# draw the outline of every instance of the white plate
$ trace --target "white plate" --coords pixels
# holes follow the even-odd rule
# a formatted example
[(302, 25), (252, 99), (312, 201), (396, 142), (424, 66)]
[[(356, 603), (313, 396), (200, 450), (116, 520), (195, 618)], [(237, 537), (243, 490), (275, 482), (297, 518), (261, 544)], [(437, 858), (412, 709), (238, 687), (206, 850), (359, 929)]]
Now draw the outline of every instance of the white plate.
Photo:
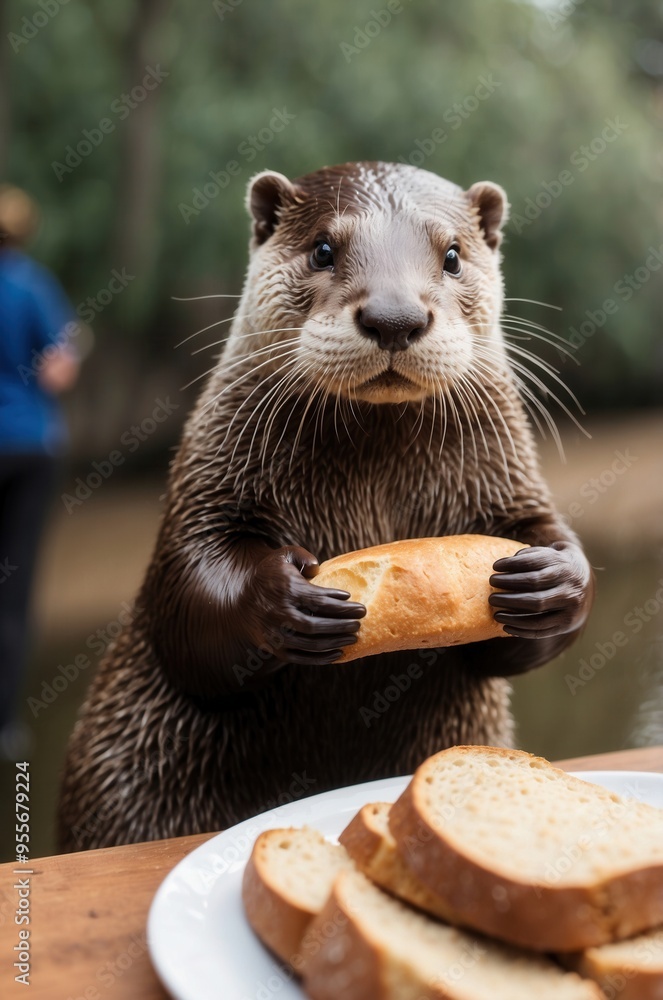
[[(395, 801), (410, 779), (405, 777), (380, 780), (331, 791), (281, 806), (228, 829), (194, 850), (169, 873), (157, 892), (150, 910), (147, 928), (148, 944), (152, 961), (163, 984), (176, 1000), (300, 1000), (305, 995), (284, 968), (260, 943), (246, 921), (241, 899), (241, 882), (244, 866), (258, 833), (273, 827), (310, 825), (334, 840), (362, 806), (371, 801)], [(619, 794), (663, 808), (663, 773), (599, 771), (578, 773), (578, 777), (597, 783)]]

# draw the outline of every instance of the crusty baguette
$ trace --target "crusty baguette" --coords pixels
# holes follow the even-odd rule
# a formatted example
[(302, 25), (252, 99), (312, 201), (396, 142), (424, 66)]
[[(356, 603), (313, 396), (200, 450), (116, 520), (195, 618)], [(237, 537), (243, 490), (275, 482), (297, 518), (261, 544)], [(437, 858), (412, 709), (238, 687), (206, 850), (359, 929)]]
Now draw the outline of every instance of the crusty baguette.
[(444, 900), (466, 925), (509, 942), (541, 951), (577, 951), (638, 934), (663, 922), (663, 810), (630, 800), (566, 774), (540, 758), (519, 751), (485, 747), (455, 747), (436, 754), (419, 767), (407, 788), (389, 812), (389, 825), (402, 857), (421, 881)]
[(321, 909), (330, 893), (334, 879), (340, 869), (354, 867), (344, 848), (326, 841), (316, 830), (290, 828), (265, 831), (257, 838), (243, 875), (242, 898), (249, 922), (260, 939), (283, 960), (297, 966), (296, 956), (307, 927), (311, 920)]
[(475, 936), (429, 918), (383, 892), (358, 871), (344, 871), (337, 876), (331, 896), (320, 914), (311, 924), (308, 934), (317, 947), (304, 951), (303, 974), (306, 993), (315, 1000), (484, 1000), (605, 1000), (596, 984), (564, 971), (547, 958), (528, 954), (485, 938)]
[(338, 838), (358, 868), (375, 883), (399, 898), (436, 917), (451, 923), (459, 923), (449, 905), (421, 882), (417, 878), (398, 852), (396, 843), (389, 829), (388, 820), (390, 803), (372, 803), (364, 806), (356, 815)]
[(560, 956), (561, 961), (569, 968), (576, 970), (581, 975), (596, 981), (611, 1000), (663, 1000), (663, 926), (634, 938), (588, 949), (581, 953)]
[(366, 605), (367, 613), (360, 626), (357, 642), (344, 648), (341, 662), (389, 651), (454, 645), (508, 635), (494, 618), (494, 610), (487, 601), (493, 589), (488, 582), (496, 560), (513, 554), (525, 546), (511, 539), (480, 535), (460, 535), (444, 537), (402, 540), (344, 554), (322, 563), (313, 583), (325, 587), (339, 588), (350, 592), (352, 599)]

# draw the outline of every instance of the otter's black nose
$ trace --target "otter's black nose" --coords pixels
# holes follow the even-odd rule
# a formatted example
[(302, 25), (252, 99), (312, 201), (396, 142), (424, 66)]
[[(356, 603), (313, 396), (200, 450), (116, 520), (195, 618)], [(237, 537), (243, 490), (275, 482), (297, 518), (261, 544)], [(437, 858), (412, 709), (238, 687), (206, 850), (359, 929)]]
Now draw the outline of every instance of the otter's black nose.
[(359, 309), (356, 315), (357, 325), (361, 333), (375, 340), (380, 348), (391, 351), (405, 350), (413, 340), (425, 333), (431, 322), (432, 316), (421, 304), (390, 302), (372, 298), (363, 308)]

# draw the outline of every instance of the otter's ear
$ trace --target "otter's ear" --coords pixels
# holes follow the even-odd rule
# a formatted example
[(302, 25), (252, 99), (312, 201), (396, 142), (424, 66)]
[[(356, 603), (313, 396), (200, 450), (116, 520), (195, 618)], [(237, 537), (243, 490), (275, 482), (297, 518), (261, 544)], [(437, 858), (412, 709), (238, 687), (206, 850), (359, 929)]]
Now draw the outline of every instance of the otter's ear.
[(508, 219), (509, 207), (505, 191), (497, 184), (487, 181), (475, 183), (466, 193), (471, 203), (477, 210), (480, 226), (487, 244), (493, 250), (498, 248), (502, 239), (502, 230)]
[(273, 233), (279, 221), (280, 212), (284, 206), (294, 201), (296, 196), (296, 189), (287, 177), (277, 172), (265, 171), (255, 176), (250, 183), (247, 192), (247, 208), (253, 220), (253, 233), (255, 245), (259, 245), (265, 242)]

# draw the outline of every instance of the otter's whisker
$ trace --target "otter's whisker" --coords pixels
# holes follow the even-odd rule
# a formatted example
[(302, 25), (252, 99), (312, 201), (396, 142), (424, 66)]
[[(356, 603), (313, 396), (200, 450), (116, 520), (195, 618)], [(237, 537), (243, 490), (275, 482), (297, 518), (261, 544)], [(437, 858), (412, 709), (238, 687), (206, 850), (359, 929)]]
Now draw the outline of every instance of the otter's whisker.
[(238, 299), (243, 296), (240, 294), (225, 294), (213, 293), (215, 294), (210, 294), (198, 296), (190, 296), (186, 297), (180, 296), (171, 296), (171, 299), (175, 301), (198, 301), (210, 299), (227, 298), (233, 298)]
[(437, 402), (437, 395), (436, 391), (434, 391), (431, 398), (432, 402), (432, 408), (431, 423), (428, 441), (428, 449), (430, 452), (432, 445), (432, 441), (435, 425), (436, 412)]
[[(476, 461), (476, 467), (481, 479), (485, 484), (489, 502), (492, 506), (492, 488), (486, 475), (485, 468), (489, 466), (490, 454), (482, 423), (475, 400), (480, 407), (483, 402), (476, 392), (472, 382), (461, 374), (459, 378), (459, 391), (462, 385), (462, 390), (466, 398), (468, 407), (471, 412), (470, 416), (471, 420), (470, 427), (472, 431)], [(474, 433), (474, 425), (478, 428), (483, 444), (484, 449), (485, 463), (480, 461), (477, 454), (477, 448)], [(481, 485), (479, 485), (479, 503), (481, 503)]]
[[(296, 408), (297, 400), (295, 400), (285, 421), (280, 435), (273, 452), (270, 464), (270, 475), (273, 475), (273, 470), (274, 462), (280, 446), (286, 434), (289, 423)], [(305, 372), (294, 380), (292, 390), (281, 405), (280, 408), (294, 395), (294, 384), (307, 374)], [(269, 423), (269, 433), (271, 436), (271, 428), (275, 415), (273, 415)]]
[[(224, 339), (211, 343), (192, 351), (192, 356), (220, 345), (224, 345), (227, 341), (228, 337)], [(294, 332), (301, 332), (301, 327), (297, 327), (293, 328), (280, 328), (269, 330), (262, 330), (258, 332), (263, 336), (271, 333)], [(278, 346), (276, 345), (283, 342), (277, 342), (277, 344), (266, 345), (264, 346)]]
[(447, 394), (446, 389), (439, 378), (436, 375), (436, 379), (440, 386), (440, 400), (442, 405), (440, 411), (440, 416), (442, 427), (442, 434), (439, 452), (439, 458), (441, 459), (446, 437), (448, 424), (447, 405), (446, 398)]
[[(316, 398), (316, 395), (319, 390), (319, 386), (315, 386), (313, 390), (310, 394), (302, 414), (300, 420), (293, 444), (287, 470), (291, 473), (292, 467), (292, 461), (298, 447), (302, 432), (304, 428), (306, 417), (311, 406)], [(314, 370), (315, 365), (309, 365), (307, 371)], [(310, 377), (306, 387), (309, 388), (311, 381)]]
[[(520, 379), (516, 376), (514, 372), (508, 369), (504, 369), (503, 374), (516, 388), (519, 398), (539, 431), (544, 439), (547, 436), (535, 410), (532, 409), (528, 400), (521, 395), (520, 390), (522, 384)], [(490, 382), (499, 393), (503, 400), (507, 403), (510, 402), (505, 394), (494, 381), (494, 370), (482, 364), (479, 360), (475, 360), (475, 367), (484, 372), (487, 378)], [(510, 438), (514, 457), (514, 461), (518, 462), (517, 452), (509, 429), (500, 410), (495, 406), (496, 412), (505, 428), (505, 430)], [(487, 398), (490, 398), (490, 394), (486, 392)]]
[(425, 397), (421, 399), (418, 415), (414, 425), (412, 436), (404, 450), (405, 453), (411, 448), (422, 429), (424, 420), (424, 413), (426, 400)]
[[(319, 381), (316, 387), (316, 391), (319, 390), (319, 396), (313, 416), (313, 432), (311, 450), (311, 457), (313, 461), (315, 457), (315, 450), (319, 420), (324, 413), (324, 408), (331, 389), (327, 383), (327, 377), (331, 367), (328, 363), (323, 369), (319, 376)], [(321, 445), (322, 443), (322, 423), (321, 425)]]
[[(529, 378), (544, 394), (551, 397), (560, 407), (574, 423), (579, 430), (589, 438), (591, 438), (590, 434), (580, 423), (576, 417), (566, 405), (541, 379), (526, 366), (511, 358), (510, 363), (513, 368), (524, 376)], [(549, 373), (568, 393), (568, 394), (584, 416), (585, 412), (575, 396), (562, 380), (549, 371), (534, 355), (529, 358)], [(518, 349), (517, 354), (523, 349)], [(527, 356), (531, 352), (525, 352)], [(486, 344), (481, 347), (485, 348)]]
[[(260, 460), (261, 474), (264, 474), (264, 466), (267, 456), (267, 450), (273, 427), (276, 421), (279, 412), (293, 394), (296, 383), (304, 377), (309, 367), (302, 371), (301, 366), (301, 353), (295, 360), (296, 367), (294, 371), (288, 372), (285, 377), (279, 381), (262, 405), (262, 410), (266, 417), (263, 439), (258, 454)], [(252, 452), (254, 439), (258, 429), (258, 423), (256, 423), (249, 454)], [(271, 401), (271, 408), (267, 407), (266, 403)]]
[[(259, 364), (251, 367), (234, 381), (227, 385), (210, 400), (209, 399), (201, 411), (202, 412), (213, 403), (218, 401), (222, 396), (236, 385), (252, 375), (256, 371), (268, 364), (283, 357), (297, 352), (298, 348), (296, 345), (283, 353), (276, 353)], [(224, 369), (224, 373), (234, 368), (243, 363), (245, 364), (253, 358), (268, 352), (278, 352), (280, 348), (286, 344), (293, 343), (299, 344), (299, 338), (294, 338), (294, 340), (286, 341), (281, 344), (270, 345), (266, 348), (261, 348), (250, 355), (246, 356)], [(212, 370), (213, 371), (218, 371), (218, 363)]]
[(464, 462), (464, 435), (461, 420), (454, 400), (452, 391), (448, 391), (446, 395), (454, 416), (454, 423), (458, 431), (460, 450), (460, 463), (458, 489), (461, 493), (461, 485), (463, 480)]
[[(262, 418), (269, 413), (268, 403), (293, 376), (298, 370), (297, 366), (298, 362), (296, 357), (283, 363), (276, 374), (278, 378), (274, 385), (269, 388), (261, 400), (258, 407), (248, 415), (242, 428), (241, 435), (249, 428), (253, 419), (255, 419), (255, 427), (248, 446), (243, 464), (234, 473), (235, 481), (243, 481), (246, 477), (246, 473), (251, 463), (256, 435), (259, 429)], [(293, 369), (281, 374), (286, 367)], [(235, 453), (235, 447), (231, 460), (231, 466)], [(259, 456), (262, 448), (261, 444)]]
[[(345, 398), (339, 395), (340, 403), (339, 409), (342, 422), (348, 439), (352, 442), (352, 437), (347, 423), (345, 418), (344, 407)], [(350, 393), (350, 386), (348, 380), (348, 406), (349, 404), (351, 414), (354, 415)], [(347, 370), (349, 366), (348, 362), (345, 363), (341, 374), (341, 378), (344, 379)]]
[(505, 297), (504, 302), (520, 302), (538, 305), (558, 311), (563, 311), (561, 306), (556, 305), (526, 298), (510, 297)]
[[(467, 425), (471, 435), (472, 445), (475, 461), (474, 468), (479, 477), (478, 488), (478, 503), (482, 507), (482, 497), (481, 480), (485, 483), (487, 489), (489, 500), (491, 496), (491, 492), (486, 480), (479, 458), (477, 444), (474, 429), (474, 421), (470, 412), (469, 400), (463, 384), (462, 375), (455, 383), (454, 389), (458, 395), (458, 401), (463, 413), (467, 418)], [(474, 415), (478, 423), (478, 416), (475, 409)]]
[[(511, 430), (496, 402), (479, 376), (479, 372), (468, 372), (468, 377), (475, 387), (475, 391), (479, 394), (484, 402), (484, 411), (493, 431), (494, 437), (501, 455), (506, 484), (509, 490), (512, 491), (512, 484), (509, 465), (500, 434), (497, 429), (491, 415), (489, 405), (494, 408), (510, 445), (514, 464), (520, 464)], [(508, 403), (506, 395), (494, 378), (491, 384), (493, 389)], [(482, 370), (487, 371), (480, 362), (475, 366)]]
[[(482, 407), (485, 415), (493, 432), (494, 438), (502, 460), (502, 468), (507, 489), (512, 492), (512, 484), (509, 465), (501, 436), (497, 429), (490, 412), (489, 406), (492, 405), (498, 415), (507, 438), (511, 446), (514, 464), (519, 464), (511, 431), (496, 403), (481, 380), (477, 372), (472, 371), (467, 374), (468, 381), (473, 385), (475, 394)], [(493, 382), (493, 388), (506, 399), (504, 392)], [(502, 501), (502, 490), (498, 487), (498, 496)], [(486, 444), (488, 455), (490, 453)], [(486, 443), (482, 428), (482, 434)]]
[(568, 346), (571, 346), (561, 334), (525, 317), (522, 317), (514, 314), (504, 313), (502, 319), (530, 329), (536, 330), (542, 333), (550, 336)]
[[(218, 404), (222, 396), (227, 392), (246, 381), (251, 379), (254, 373), (266, 366), (278, 361), (283, 361), (288, 358), (296, 356), (299, 350), (298, 346), (294, 346), (283, 352), (274, 354), (259, 364), (251, 367), (250, 369), (244, 372), (231, 383), (227, 385), (217, 393), (201, 409), (201, 413), (205, 411), (213, 403), (215, 412)], [(267, 372), (267, 380), (279, 371), (280, 366), (277, 366), (276, 372)]]
[[(234, 449), (227, 462), (225, 474), (222, 481), (224, 481), (230, 476), (235, 454), (239, 441), (245, 430), (247, 425), (258, 410), (254, 410), (248, 416), (240, 432)], [(260, 379), (252, 391), (254, 392), (278, 374), (286, 365), (295, 363), (295, 358), (290, 361), (286, 361), (278, 368), (276, 373), (268, 373), (264, 378)], [(217, 461), (222, 452), (227, 440), (230, 428), (230, 424), (225, 435), (212, 458), (203, 468), (207, 469)], [(243, 404), (240, 404), (230, 423), (232, 424)]]
[[(269, 401), (276, 395), (283, 384), (287, 382), (291, 375), (290, 369), (298, 365), (298, 357), (293, 357), (285, 360), (274, 373), (270, 373), (266, 378), (259, 381), (252, 391), (251, 395), (266, 382), (273, 378), (277, 379), (274, 385), (266, 390), (255, 408), (249, 413), (239, 434), (230, 459), (231, 466), (240, 441), (251, 420), (255, 418), (257, 431), (262, 416), (266, 413)], [(237, 414), (239, 410), (232, 416), (231, 425)], [(250, 456), (253, 441), (249, 450)]]
[(502, 330), (508, 343), (518, 335), (518, 339), (531, 340), (538, 340), (547, 344), (573, 361), (578, 366), (580, 366), (580, 362), (570, 350), (560, 342), (559, 343), (534, 330), (525, 330), (513, 324), (503, 323)]
[[(462, 376), (454, 380), (456, 381), (454, 387), (458, 397), (458, 401), (462, 411), (467, 418), (467, 425), (471, 435), (473, 450), (476, 464), (478, 467), (479, 459), (477, 445), (474, 430), (474, 422), (472, 419), (467, 402), (467, 397), (463, 389)], [(475, 417), (477, 416), (475, 411)]]
[[(366, 428), (363, 422), (362, 417), (361, 403), (357, 395), (357, 383), (350, 380), (348, 382), (348, 391), (347, 400), (351, 415), (362, 434), (366, 434)], [(357, 403), (357, 411), (355, 411), (354, 403)], [(353, 444), (355, 440), (351, 439)]]
[[(276, 350), (285, 345), (297, 342), (299, 338), (291, 338), (278, 344), (267, 345), (254, 351), (230, 364), (223, 367), (224, 373), (229, 371), (254, 357), (257, 357), (264, 353), (266, 353), (270, 350)], [(212, 367), (205, 372), (195, 378), (189, 383), (183, 387), (181, 392), (188, 388), (196, 382), (210, 374), (219, 370), (219, 359), (217, 359)]]
[[(562, 461), (566, 460), (559, 430), (553, 417), (543, 403), (523, 380), (519, 378), (514, 370), (512, 377), (521, 395), (527, 397), (535, 408), (541, 413), (550, 431), (552, 437), (555, 442)], [(534, 417), (537, 426), (545, 438), (546, 436), (540, 423)], [(523, 369), (526, 373), (531, 375), (528, 369)], [(487, 361), (491, 363), (491, 358), (487, 356)], [(512, 361), (512, 366), (514, 367), (518, 364)], [(533, 416), (533, 411), (529, 411)]]

